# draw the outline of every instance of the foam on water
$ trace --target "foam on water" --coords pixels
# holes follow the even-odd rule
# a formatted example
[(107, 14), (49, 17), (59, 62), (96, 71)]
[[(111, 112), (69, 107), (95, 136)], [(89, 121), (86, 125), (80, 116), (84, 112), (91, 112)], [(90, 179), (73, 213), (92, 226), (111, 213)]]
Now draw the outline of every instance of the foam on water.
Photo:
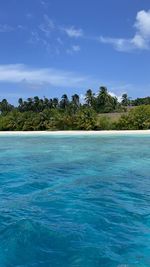
[(36, 136), (4, 136), (0, 138), (0, 267), (55, 267), (59, 266), (64, 267), (141, 267), (150, 266), (150, 136), (106, 136)]

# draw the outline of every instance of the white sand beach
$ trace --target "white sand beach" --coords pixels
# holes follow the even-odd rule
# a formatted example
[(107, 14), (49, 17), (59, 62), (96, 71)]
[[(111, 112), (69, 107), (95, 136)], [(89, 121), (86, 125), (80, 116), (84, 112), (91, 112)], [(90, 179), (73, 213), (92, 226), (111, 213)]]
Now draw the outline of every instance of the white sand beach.
[(137, 135), (141, 134), (144, 135), (149, 135), (150, 137), (150, 130), (117, 130), (119, 131), (113, 130), (115, 131), (112, 130), (108, 131), (0, 131), (0, 136), (17, 136), (22, 135), (26, 136), (30, 135), (35, 136), (33, 135), (51, 136), (57, 135), (61, 136), (66, 135), (84, 135), (88, 136), (97, 135)]

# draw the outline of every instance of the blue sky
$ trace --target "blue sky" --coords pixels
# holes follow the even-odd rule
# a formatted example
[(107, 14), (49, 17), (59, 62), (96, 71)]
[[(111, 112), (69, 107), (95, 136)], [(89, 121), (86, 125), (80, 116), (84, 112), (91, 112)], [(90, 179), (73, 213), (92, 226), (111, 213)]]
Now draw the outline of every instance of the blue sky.
[(87, 89), (91, 87), (96, 93), (100, 85), (106, 85), (110, 92), (118, 96), (126, 91), (132, 98), (150, 95), (150, 77), (149, 73), (150, 67), (150, 3), (146, 0), (121, 0), (75, 0), (0, 0), (0, 99), (6, 98), (14, 104), (19, 97), (28, 98), (36, 95), (50, 97), (61, 96), (65, 91), (70, 97), (73, 93), (77, 93), (82, 96)]

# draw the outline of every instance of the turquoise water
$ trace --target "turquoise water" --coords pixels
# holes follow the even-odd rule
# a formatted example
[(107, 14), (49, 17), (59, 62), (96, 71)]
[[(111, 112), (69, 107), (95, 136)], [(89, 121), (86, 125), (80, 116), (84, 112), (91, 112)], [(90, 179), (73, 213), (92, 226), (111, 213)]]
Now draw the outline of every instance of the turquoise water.
[(81, 267), (141, 267), (150, 266), (150, 136), (126, 136), (122, 137), (100, 136), (91, 137), (83, 136), (70, 137), (30, 136), (14, 137), (0, 137), (0, 267)]

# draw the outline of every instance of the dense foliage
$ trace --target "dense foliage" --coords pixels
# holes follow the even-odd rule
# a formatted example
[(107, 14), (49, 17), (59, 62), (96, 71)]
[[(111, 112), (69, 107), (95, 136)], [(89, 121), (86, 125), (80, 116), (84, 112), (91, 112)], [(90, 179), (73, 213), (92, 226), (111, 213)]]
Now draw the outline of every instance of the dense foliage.
[(117, 123), (116, 125), (117, 129), (125, 129), (130, 130), (134, 129), (137, 130), (150, 129), (150, 105), (142, 105), (144, 106), (140, 106), (133, 108), (135, 109), (129, 110), (131, 111), (127, 114), (122, 116), (121, 117)]
[(131, 103), (133, 106), (146, 105), (150, 105), (150, 97), (146, 97), (144, 98), (138, 98), (134, 100), (131, 101)]
[[(29, 130), (33, 131), (40, 130), (100, 130), (107, 129), (105, 130), (114, 129), (150, 129), (150, 97), (144, 98), (140, 98), (131, 101), (127, 94), (123, 94), (121, 103), (119, 103), (116, 97), (111, 96), (108, 92), (106, 87), (100, 87), (98, 94), (94, 94), (91, 89), (86, 91), (84, 103), (81, 103), (79, 95), (75, 93), (70, 100), (66, 94), (63, 95), (60, 100), (57, 98), (50, 99), (46, 98), (41, 99), (37, 96), (23, 100), (21, 97), (18, 101), (18, 106), (16, 107), (12, 105), (4, 98), (0, 103), (0, 130), (6, 131), (21, 130), (25, 131)], [(139, 106), (134, 109), (132, 106)]]

